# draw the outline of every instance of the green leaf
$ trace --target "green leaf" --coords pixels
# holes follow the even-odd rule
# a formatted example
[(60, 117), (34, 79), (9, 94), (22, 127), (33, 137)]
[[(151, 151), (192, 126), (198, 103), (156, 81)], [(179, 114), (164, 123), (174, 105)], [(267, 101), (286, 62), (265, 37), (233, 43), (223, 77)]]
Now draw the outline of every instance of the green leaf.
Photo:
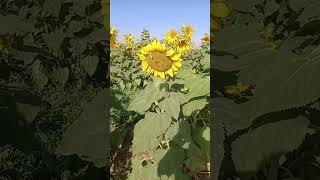
[(209, 69), (210, 67), (210, 54), (204, 52), (204, 56), (200, 61), (200, 63), (205, 67), (203, 68)]
[(38, 106), (28, 104), (16, 103), (16, 111), (25, 119), (27, 123), (32, 123), (40, 111), (42, 109)]
[(128, 110), (131, 111), (135, 111), (139, 113), (142, 113), (146, 111), (150, 108), (152, 104), (160, 99), (165, 95), (165, 91), (164, 89), (160, 89), (160, 85), (161, 85), (163, 81), (155, 79), (155, 80), (147, 85), (145, 89), (141, 90), (134, 98), (130, 103), (128, 107)]
[(207, 127), (203, 127), (195, 129), (192, 136), (196, 144), (200, 147), (201, 151), (203, 151), (205, 154), (208, 162), (210, 159), (210, 128), (206, 126)]
[(226, 3), (227, 2), (215, 2), (211, 3), (213, 4), (211, 9), (213, 17), (214, 16), (220, 18), (224, 18), (228, 16), (231, 12), (231, 10)]
[(144, 152), (150, 149), (156, 148), (158, 144), (159, 144), (162, 137), (161, 135), (165, 133), (165, 131), (170, 125), (172, 121), (171, 117), (165, 114), (159, 114), (155, 113), (147, 112), (144, 119), (140, 120), (135, 126), (134, 131), (134, 135), (132, 143), (133, 143), (132, 147), (133, 153), (134, 155), (140, 153)]
[(22, 51), (16, 49), (12, 49), (11, 48), (10, 53), (13, 57), (14, 58), (18, 60), (20, 60), (24, 62), (24, 65), (28, 65), (32, 63), (37, 55), (38, 55), (38, 53), (34, 53), (30, 52)]
[(48, 82), (48, 78), (46, 74), (42, 71), (42, 66), (40, 61), (39, 60), (35, 61), (32, 65), (32, 77), (33, 83), (40, 92)]
[(213, 160), (212, 158), (213, 164), (212, 163), (213, 171), (213, 178), (218, 180), (221, 163), (224, 157), (224, 145), (225, 135), (230, 135), (238, 130), (249, 127), (251, 123), (248, 119), (246, 119), (243, 113), (239, 108), (233, 101), (226, 98), (213, 98), (213, 113), (212, 132), (213, 132), (212, 137), (212, 144), (211, 148), (214, 153), (212, 154)]
[(15, 33), (30, 32), (34, 32), (35, 30), (32, 23), (29, 23), (22, 18), (18, 16), (11, 14), (10, 14), (6, 16), (0, 15), (0, 22), (5, 23), (5, 25), (2, 25), (0, 29), (0, 34), (11, 33)]
[(107, 113), (106, 113), (108, 109), (109, 89), (104, 89), (97, 94), (92, 101), (87, 103), (84, 108), (78, 120), (77, 120), (67, 128), (60, 143), (57, 148), (55, 153), (61, 155), (67, 155), (78, 154), (82, 158), (89, 161), (93, 162), (98, 167), (103, 167), (108, 163), (107, 158), (107, 154), (106, 149), (108, 149), (107, 139)]
[(299, 116), (299, 117), (291, 119), (279, 121), (267, 124), (253, 130), (242, 136), (238, 139), (232, 143), (232, 158), (238, 173), (248, 173), (257, 172), (260, 168), (263, 162), (272, 157), (278, 155), (289, 152), (299, 147), (299, 146), (303, 141), (308, 130), (309, 121), (305, 117)]
[(208, 169), (208, 164), (210, 161), (203, 152), (195, 143), (191, 143), (187, 152), (187, 157), (186, 162), (185, 160), (187, 166), (191, 171), (192, 172), (207, 171)]
[(186, 84), (186, 88), (189, 88), (188, 98), (189, 100), (193, 98), (208, 95), (210, 92), (210, 77), (197, 77), (193, 79), (190, 79)]
[(142, 165), (142, 160), (140, 160), (136, 157), (135, 156), (132, 160), (132, 172), (128, 175), (128, 180), (148, 179), (157, 180), (163, 179), (170, 180), (190, 180), (190, 178), (187, 174), (183, 174), (180, 167), (183, 162), (184, 158), (184, 152), (182, 149), (172, 148), (168, 148), (166, 149), (160, 149), (153, 153), (150, 153), (150, 155), (154, 161), (154, 165), (150, 163), (145, 166)]
[[(220, 42), (217, 42), (217, 50), (223, 50), (231, 53), (236, 56), (238, 61), (242, 64), (243, 68), (239, 71), (239, 81), (247, 84), (256, 86), (253, 92), (254, 96), (248, 101), (240, 104), (242, 111), (246, 113), (248, 119), (252, 120), (266, 113), (289, 109), (295, 107), (301, 107), (319, 98), (320, 85), (315, 77), (320, 77), (320, 73), (319, 69), (320, 65), (319, 48), (317, 48), (307, 56), (298, 56), (290, 52), (281, 52), (267, 47), (257, 40), (251, 42), (250, 39), (259, 39), (256, 25), (253, 25), (243, 28), (236, 29), (232, 28), (219, 34)], [(245, 30), (255, 35), (250, 35), (249, 42), (245, 39), (236, 37), (244, 36)], [(230, 37), (234, 37), (231, 42)], [(234, 45), (238, 43), (238, 48)]]
[(61, 48), (61, 46), (65, 37), (66, 37), (66, 33), (64, 33), (62, 29), (60, 29), (53, 32), (46, 34), (42, 34), (43, 39), (50, 51), (52, 53), (56, 56), (58, 56), (60, 52)]
[(62, 1), (60, 0), (54, 0), (56, 1), (49, 0), (45, 0), (43, 6), (43, 10), (48, 13), (54, 16), (54, 17), (58, 17), (60, 12)]
[(55, 71), (53, 75), (53, 79), (54, 79), (59, 82), (63, 87), (67, 81), (69, 77), (69, 68), (65, 67), (62, 68), (60, 68)]
[(187, 103), (182, 106), (182, 111), (184, 116), (191, 116), (192, 114), (193, 113), (204, 108), (208, 103), (206, 99), (203, 98), (199, 99), (193, 100)]
[[(191, 178), (186, 174), (182, 173), (181, 166), (184, 162), (185, 154), (183, 149), (176, 146), (169, 147), (165, 149), (154, 149), (157, 145), (162, 139), (162, 134), (166, 132), (166, 137), (170, 138), (175, 145), (182, 146), (189, 146), (191, 140), (191, 135), (190, 126), (187, 121), (177, 122), (171, 123), (170, 116), (163, 114), (150, 113), (148, 112), (145, 119), (139, 121), (134, 130), (132, 167), (132, 171), (129, 175), (128, 180), (145, 179), (165, 179), (176, 180), (174, 179), (188, 180)], [(154, 165), (150, 162), (145, 166), (143, 166), (143, 159), (149, 158), (154, 161)]]
[(91, 77), (95, 72), (99, 62), (99, 58), (96, 56), (87, 56), (81, 60), (81, 64), (84, 69), (89, 76)]
[(178, 119), (180, 112), (180, 108), (181, 104), (185, 102), (186, 100), (186, 99), (185, 95), (181, 93), (177, 93), (171, 92), (169, 96), (159, 103), (159, 107), (163, 110), (165, 111), (165, 113), (169, 115), (175, 119), (178, 120)]

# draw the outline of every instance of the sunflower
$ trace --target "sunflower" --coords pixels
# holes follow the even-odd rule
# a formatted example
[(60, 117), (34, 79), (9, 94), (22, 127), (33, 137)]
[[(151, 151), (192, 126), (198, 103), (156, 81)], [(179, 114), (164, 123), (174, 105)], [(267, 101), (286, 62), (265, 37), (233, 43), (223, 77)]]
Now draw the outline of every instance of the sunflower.
[(115, 48), (113, 47), (117, 47), (117, 39), (116, 41), (117, 33), (118, 33), (115, 27), (113, 25), (112, 28), (110, 30), (110, 47)]
[(133, 43), (134, 37), (132, 34), (127, 34), (129, 35), (123, 35), (123, 39), (124, 39), (126, 43), (131, 44), (129, 43)]
[(165, 39), (165, 40), (168, 44), (172, 44), (178, 39), (178, 35), (179, 35), (177, 31), (175, 29), (171, 29), (171, 30), (167, 32)]
[(207, 34), (205, 34), (201, 40), (202, 41), (202, 45), (206, 45), (210, 44), (210, 36)]
[(191, 44), (190, 40), (186, 38), (181, 38), (183, 39), (180, 39), (176, 42), (175, 47), (176, 51), (181, 54), (183, 54), (187, 52), (191, 49)]
[(182, 35), (187, 38), (190, 38), (190, 40), (193, 36), (194, 30), (193, 26), (188, 26), (184, 24), (182, 26)]
[(167, 49), (164, 43), (160, 43), (156, 40), (142, 48), (138, 54), (139, 59), (141, 60), (142, 66), (142, 70), (153, 76), (158, 77), (165, 79), (167, 74), (168, 75), (172, 78), (174, 74), (176, 74), (179, 69), (182, 65), (181, 61), (181, 54), (177, 53), (176, 51), (172, 49), (168, 50)]

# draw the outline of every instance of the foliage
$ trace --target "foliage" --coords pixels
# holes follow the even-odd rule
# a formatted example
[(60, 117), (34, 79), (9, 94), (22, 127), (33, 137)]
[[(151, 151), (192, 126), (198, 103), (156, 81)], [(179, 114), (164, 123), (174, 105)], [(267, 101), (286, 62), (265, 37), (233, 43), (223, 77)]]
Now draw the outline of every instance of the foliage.
[[(189, 179), (199, 173), (206, 173), (208, 177), (210, 169), (210, 123), (209, 98), (210, 92), (209, 65), (210, 57), (208, 53), (208, 44), (201, 47), (193, 47), (189, 49), (184, 49), (184, 53), (181, 57), (183, 66), (172, 78), (168, 76), (164, 79), (150, 76), (141, 70), (142, 62), (138, 57), (138, 53), (145, 51), (141, 49), (151, 42), (150, 36), (145, 29), (141, 34), (141, 39), (134, 44), (130, 42), (118, 47), (111, 48), (111, 62), (110, 66), (111, 82), (111, 91), (117, 93), (113, 94), (115, 102), (111, 105), (111, 122), (117, 128), (124, 128), (120, 124), (124, 123), (130, 126), (134, 125), (132, 144), (132, 156), (129, 156), (132, 170), (128, 175), (127, 179)], [(173, 43), (179, 43), (179, 37), (172, 37), (166, 47), (170, 46), (174, 49)], [(184, 32), (191, 37), (193, 32), (185, 30), (180, 36), (182, 37)], [(118, 138), (117, 133), (111, 139)], [(117, 112), (121, 112), (122, 116), (120, 118)], [(128, 46), (133, 46), (129, 51)], [(183, 26), (183, 30), (189, 26)], [(166, 40), (160, 42), (168, 43)]]
[[(0, 19), (3, 24), (0, 31), (0, 62), (1, 70), (0, 74), (1, 124), (1, 147), (0, 155), (1, 159), (0, 178), (9, 179), (56, 179), (105, 179), (107, 163), (105, 149), (101, 152), (102, 148), (105, 144), (106, 120), (106, 114), (96, 114), (91, 111), (106, 112), (106, 101), (101, 102), (101, 98), (108, 99), (108, 94), (105, 89), (107, 85), (107, 69), (105, 63), (107, 56), (105, 48), (107, 44), (106, 38), (107, 32), (104, 28), (100, 1), (40, 0), (31, 1), (27, 0), (19, 1), (4, 0), (0, 4)], [(79, 145), (79, 139), (89, 138)], [(91, 142), (96, 142), (101, 147), (94, 147)], [(87, 119), (91, 119), (97, 122), (90, 122), (88, 127)]]
[[(315, 179), (319, 178), (318, 166), (304, 166), (314, 161), (314, 157), (320, 153), (315, 138), (318, 137), (319, 109), (315, 108), (320, 96), (320, 88), (317, 78), (319, 74), (319, 33), (318, 28), (319, 12), (308, 9), (319, 2), (313, 1), (273, 0), (254, 1), (250, 0), (242, 1), (230, 0), (213, 2), (212, 6), (217, 10), (211, 15), (213, 19), (221, 18), (212, 23), (219, 26), (215, 29), (216, 35), (212, 48), (212, 78), (214, 94), (213, 99), (213, 151), (217, 153), (214, 156), (214, 178), (223, 179), (240, 177), (242, 179), (266, 179), (270, 180), (285, 179)], [(304, 159), (304, 163), (299, 159)], [(309, 147), (312, 151), (307, 150)]]

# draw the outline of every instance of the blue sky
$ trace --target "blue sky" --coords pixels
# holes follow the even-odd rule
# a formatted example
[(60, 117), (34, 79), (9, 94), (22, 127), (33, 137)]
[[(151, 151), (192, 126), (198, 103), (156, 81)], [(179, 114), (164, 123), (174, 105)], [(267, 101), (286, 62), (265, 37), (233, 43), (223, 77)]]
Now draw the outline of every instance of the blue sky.
[(132, 33), (137, 36), (144, 28), (148, 29), (152, 37), (163, 38), (166, 32), (170, 29), (174, 28), (180, 30), (182, 24), (194, 25), (195, 31), (193, 41), (197, 44), (199, 43), (202, 36), (206, 33), (210, 34), (210, 0), (110, 0), (110, 4), (111, 24), (117, 27), (119, 33), (118, 38), (120, 40), (123, 34)]

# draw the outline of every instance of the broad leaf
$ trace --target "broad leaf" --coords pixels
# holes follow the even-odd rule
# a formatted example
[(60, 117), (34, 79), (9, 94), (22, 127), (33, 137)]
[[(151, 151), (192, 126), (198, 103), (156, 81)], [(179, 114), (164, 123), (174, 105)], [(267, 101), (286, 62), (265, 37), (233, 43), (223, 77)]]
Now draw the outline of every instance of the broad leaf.
[(87, 56), (81, 60), (81, 64), (84, 69), (89, 76), (92, 76), (95, 72), (99, 62), (99, 58), (96, 56)]
[(176, 93), (172, 92), (169, 96), (159, 103), (159, 106), (163, 111), (164, 109), (165, 113), (169, 115), (175, 119), (178, 120), (178, 119), (180, 112), (180, 108), (181, 104), (185, 102), (186, 100), (186, 98), (184, 94), (180, 93)]
[(203, 98), (199, 99), (193, 100), (187, 103), (182, 106), (182, 111), (184, 116), (191, 116), (192, 114), (193, 113), (204, 108), (208, 103), (206, 99)]
[(148, 84), (146, 88), (142, 90), (137, 94), (129, 105), (128, 110), (131, 111), (135, 111), (139, 113), (142, 113), (149, 109), (153, 103), (157, 101), (163, 97), (165, 93), (165, 90), (160, 88), (160, 86), (162, 83), (162, 81), (160, 80), (154, 79), (154, 81), (149, 84)]
[(274, 156), (289, 152), (297, 148), (303, 141), (308, 130), (308, 126), (309, 122), (305, 117), (300, 116), (293, 119), (284, 120), (271, 123), (262, 126), (249, 132), (238, 139), (232, 143), (232, 158), (234, 162), (236, 168), (238, 172), (243, 173), (248, 173), (257, 172), (261, 166), (264, 161)]
[(61, 142), (57, 148), (55, 153), (62, 155), (66, 155), (77, 154), (84, 159), (89, 161), (94, 162), (97, 167), (101, 167), (106, 166), (107, 162), (106, 151), (108, 144), (106, 137), (107, 135), (107, 119), (106, 112), (108, 109), (107, 105), (108, 105), (109, 90), (105, 89), (105, 90), (100, 91), (94, 99), (86, 104), (83, 111), (78, 120), (77, 120), (70, 126), (68, 128), (64, 134)]

